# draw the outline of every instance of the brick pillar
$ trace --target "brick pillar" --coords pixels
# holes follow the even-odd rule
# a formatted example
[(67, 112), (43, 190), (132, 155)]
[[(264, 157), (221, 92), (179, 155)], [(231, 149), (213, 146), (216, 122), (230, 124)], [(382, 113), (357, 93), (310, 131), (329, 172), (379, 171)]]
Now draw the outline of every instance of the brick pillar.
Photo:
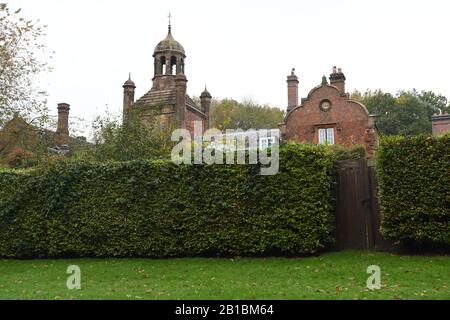
[(298, 106), (298, 82), (299, 84), (298, 78), (295, 74), (295, 69), (293, 68), (290, 75), (287, 77), (288, 97), (288, 106), (287, 110), (289, 111), (294, 108)]
[(345, 88), (345, 81), (346, 79), (344, 74), (343, 73), (341, 68), (337, 69), (335, 68), (337, 67), (333, 67), (333, 70), (329, 77), (330, 81), (330, 85), (337, 87), (342, 95), (343, 95), (346, 93)]
[(179, 57), (177, 57), (177, 62), (175, 67), (176, 69), (176, 74), (178, 74), (183, 73), (181, 67), (181, 58)]
[(60, 147), (64, 146), (68, 146), (69, 142), (69, 117), (70, 105), (66, 103), (59, 103), (58, 106), (58, 121), (56, 135), (56, 144)]
[(166, 57), (166, 70), (165, 75), (172, 75), (171, 70), (171, 56), (169, 55), (167, 56)]
[(184, 74), (183, 66), (183, 62), (184, 56), (182, 55), (176, 55), (177, 62), (176, 65), (176, 74)]
[(159, 59), (155, 58), (154, 59), (154, 75), (155, 77), (158, 73), (158, 71), (160, 67), (160, 63)]
[(181, 74), (180, 74), (175, 77), (176, 97), (176, 104), (175, 109), (176, 107), (177, 121), (177, 127), (180, 128), (184, 128), (185, 126), (186, 108), (186, 97), (187, 83), (187, 79), (185, 75)]

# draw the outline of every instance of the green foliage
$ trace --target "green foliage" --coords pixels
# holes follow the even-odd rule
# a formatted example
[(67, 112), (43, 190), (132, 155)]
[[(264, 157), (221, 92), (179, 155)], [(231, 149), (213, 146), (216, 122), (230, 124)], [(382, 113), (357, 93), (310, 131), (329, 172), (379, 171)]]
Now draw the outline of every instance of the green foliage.
[(396, 97), (389, 93), (385, 93), (380, 90), (373, 92), (369, 91), (365, 93), (362, 101), (366, 106), (371, 114), (377, 114), (377, 125), (382, 135), (411, 135), (431, 132), (431, 121), (428, 117), (425, 105), (421, 103), (417, 96), (409, 92), (402, 92)]
[(75, 159), (79, 159), (102, 162), (109, 161), (125, 161), (154, 158), (167, 158), (174, 144), (170, 139), (171, 128), (162, 128), (158, 122), (158, 118), (150, 115), (145, 117), (145, 124), (138, 110), (128, 113), (125, 124), (119, 118), (109, 114), (102, 118), (97, 118), (94, 124), (94, 144), (88, 148), (85, 148), (74, 154)]
[(367, 154), (365, 146), (361, 145), (355, 145), (350, 147), (346, 147), (341, 145), (332, 145), (328, 147), (335, 153), (337, 159), (340, 160), (361, 159), (365, 159), (367, 156)]
[(385, 236), (397, 240), (411, 240), (415, 242), (428, 242), (440, 244), (450, 244), (450, 135), (443, 136), (438, 138), (423, 135), (409, 138), (395, 136), (382, 139), (377, 159), (378, 167), (380, 198), (380, 204), (382, 212), (382, 231)]
[(450, 112), (450, 104), (446, 97), (442, 95), (438, 94), (433, 93), (435, 92), (429, 91), (423, 91), (419, 94), (418, 95), (419, 99), (423, 102), (427, 110), (428, 117), (431, 118), (434, 114), (438, 114), (448, 112), (446, 113)]
[(268, 129), (277, 128), (279, 123), (283, 122), (284, 111), (278, 108), (257, 105), (252, 101), (248, 99), (240, 103), (232, 99), (224, 99), (219, 101), (213, 101), (211, 109), (211, 121), (212, 127), (222, 130), (231, 129), (240, 129), (244, 130), (253, 129)]
[(382, 135), (401, 135), (408, 136), (427, 133), (431, 133), (431, 118), (433, 114), (443, 112), (449, 111), (450, 107), (447, 100), (444, 96), (428, 91), (419, 92), (415, 90), (407, 91), (401, 91), (395, 96), (389, 93), (385, 93), (380, 90), (368, 91), (363, 95), (357, 91), (352, 94), (352, 98), (360, 101), (365, 104), (371, 114), (377, 115), (377, 125)]
[(0, 257), (84, 257), (88, 256), (155, 257), (213, 255), (254, 255), (274, 253), (310, 254), (323, 248), (332, 240), (334, 185), (333, 172), (336, 160), (331, 150), (323, 146), (288, 144), (280, 148), (280, 172), (273, 176), (261, 176), (259, 165), (244, 165), (178, 166), (168, 161), (159, 160), (153, 161), (145, 160), (125, 162), (91, 163), (83, 161), (64, 162), (24, 173), (0, 172)]

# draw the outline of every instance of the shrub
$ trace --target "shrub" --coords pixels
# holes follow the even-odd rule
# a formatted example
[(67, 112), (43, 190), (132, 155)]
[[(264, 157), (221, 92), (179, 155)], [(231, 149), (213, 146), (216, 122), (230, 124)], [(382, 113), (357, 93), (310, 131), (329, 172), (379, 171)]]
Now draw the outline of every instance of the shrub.
[(215, 165), (177, 166), (170, 162), (161, 160), (152, 161), (144, 160), (125, 162), (93, 163), (78, 161), (56, 163), (47, 168), (24, 172), (0, 172), (0, 257), (84, 257), (88, 256), (151, 257), (214, 255), (256, 255), (270, 253), (308, 254), (316, 252), (332, 241), (334, 184), (333, 174), (335, 157), (328, 147), (290, 144), (282, 146), (280, 153), (280, 172), (273, 176), (259, 176), (259, 165)]
[(347, 160), (351, 160), (364, 159), (367, 157), (367, 152), (365, 146), (361, 145), (355, 145), (350, 147), (346, 147), (341, 145), (331, 145), (330, 147), (335, 154), (338, 159), (343, 161)]
[(392, 239), (418, 242), (442, 244), (450, 244), (450, 135), (437, 138), (429, 136), (418, 136), (407, 138), (394, 136), (383, 138), (378, 153), (377, 161), (378, 165), (380, 206), (382, 213), (382, 234)]
[(112, 114), (108, 114), (104, 117), (96, 118), (93, 125), (94, 133), (93, 143), (79, 150), (75, 150), (74, 154), (74, 158), (81, 160), (102, 162), (109, 161), (128, 161), (152, 158), (156, 159), (169, 158), (171, 150), (175, 144), (170, 140), (172, 129), (170, 126), (167, 128), (161, 128), (160, 123), (160, 119), (153, 114), (147, 114), (144, 123), (142, 116), (142, 110), (137, 109), (126, 113), (124, 123), (119, 117)]

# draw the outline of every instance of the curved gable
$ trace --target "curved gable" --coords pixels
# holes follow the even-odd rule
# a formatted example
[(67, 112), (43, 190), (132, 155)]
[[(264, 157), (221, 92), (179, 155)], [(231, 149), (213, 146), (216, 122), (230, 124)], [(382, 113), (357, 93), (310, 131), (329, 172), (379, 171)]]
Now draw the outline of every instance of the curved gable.
[(310, 90), (310, 92), (308, 94), (306, 99), (304, 100), (310, 100), (311, 97), (315, 92), (320, 90), (320, 89), (324, 90), (322, 89), (330, 88), (335, 90), (337, 95), (341, 95), (341, 93), (337, 87), (327, 84), (322, 84), (320, 85), (319, 85)]
[(297, 82), (293, 84), (289, 82), (292, 75), (288, 76), (288, 111), (284, 119), (284, 123), (280, 125), (284, 139), (312, 143), (326, 143), (339, 144), (348, 146), (357, 145), (364, 145), (370, 155), (374, 155), (377, 143), (377, 131), (374, 122), (374, 117), (370, 115), (366, 107), (361, 102), (350, 99), (349, 95), (345, 90), (345, 77), (341, 70), (334, 70), (330, 77), (331, 84), (326, 83), (325, 77), (322, 78), (322, 84), (315, 87), (310, 90), (306, 98), (302, 99), (300, 105), (291, 104), (289, 98), (295, 97), (296, 91), (289, 89), (296, 88)]
[(325, 96), (329, 96), (340, 97), (342, 96), (339, 90), (336, 86), (334, 86), (327, 84), (322, 84), (317, 86), (310, 90), (306, 98), (302, 98), (301, 100), (301, 104), (298, 106), (292, 109), (286, 114), (285, 118), (284, 118), (286, 123), (287, 122), (289, 117), (293, 114), (297, 112), (296, 110), (304, 108), (307, 106), (309, 101), (313, 100), (316, 95)]
[(366, 106), (360, 102), (355, 100), (349, 99), (346, 101), (351, 104), (355, 104), (356, 105), (364, 111), (367, 115), (368, 117), (370, 114)]

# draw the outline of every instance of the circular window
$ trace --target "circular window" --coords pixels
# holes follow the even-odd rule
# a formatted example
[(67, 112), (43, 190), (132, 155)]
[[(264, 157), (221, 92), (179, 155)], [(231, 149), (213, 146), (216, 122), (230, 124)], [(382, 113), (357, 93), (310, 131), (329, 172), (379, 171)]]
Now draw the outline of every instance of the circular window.
[(328, 100), (323, 100), (320, 104), (320, 108), (321, 110), (326, 112), (330, 110), (331, 108), (331, 102)]

